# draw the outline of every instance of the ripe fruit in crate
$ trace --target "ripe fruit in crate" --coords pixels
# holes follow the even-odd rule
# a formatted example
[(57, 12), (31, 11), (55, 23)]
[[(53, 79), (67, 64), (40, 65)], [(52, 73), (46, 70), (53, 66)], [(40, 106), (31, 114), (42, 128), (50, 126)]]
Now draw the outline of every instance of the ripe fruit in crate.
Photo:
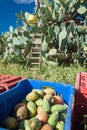
[(45, 126), (44, 124), (40, 130), (54, 130), (52, 126), (48, 124), (45, 124)]
[(30, 129), (28, 130), (40, 130), (41, 126), (41, 122), (39, 121), (40, 120), (34, 117), (30, 119), (29, 122), (29, 127)]
[(3, 123), (5, 128), (12, 129), (17, 129), (18, 125), (18, 121), (13, 117), (7, 117), (4, 121)]
[(39, 112), (36, 116), (36, 118), (38, 118), (42, 123), (43, 124), (47, 123), (48, 119), (48, 114), (44, 111)]
[(56, 126), (56, 130), (64, 130), (64, 122), (62, 121), (58, 121)]
[(44, 99), (43, 102), (43, 106), (42, 106), (45, 112), (50, 113), (51, 109), (51, 106), (48, 100)]
[(28, 114), (26, 106), (22, 106), (18, 108), (16, 114), (17, 120), (20, 120), (18, 121), (26, 119), (28, 116)]
[(24, 123), (24, 130), (30, 130), (29, 124), (29, 120), (25, 120)]
[(35, 103), (37, 106), (42, 106), (43, 104), (43, 100), (44, 99), (40, 98), (36, 100)]
[(19, 109), (17, 108), (19, 108), (23, 106), (27, 106), (26, 105), (25, 103), (19, 103), (17, 104), (16, 104), (14, 108), (15, 112)]
[(54, 111), (50, 116), (48, 120), (48, 124), (49, 124), (53, 127), (55, 127), (58, 121), (59, 116), (58, 112), (56, 112)]
[(43, 90), (37, 89), (35, 89), (31, 90), (37, 92), (40, 98), (44, 98), (43, 97), (45, 94)]
[(62, 112), (67, 110), (67, 107), (65, 105), (61, 104), (55, 104), (57, 105), (53, 105), (51, 108), (51, 112)]
[[(45, 88), (43, 91), (46, 93), (44, 94), (56, 95), (56, 91), (52, 88), (48, 87), (50, 88)], [(43, 88), (45, 87), (44, 85)]]
[(52, 97), (54, 98), (53, 104), (64, 104), (64, 102), (61, 96), (57, 95)]
[(36, 101), (39, 97), (38, 93), (35, 91), (34, 91), (30, 92), (30, 93), (26, 95), (26, 100), (29, 101)]
[(47, 94), (42, 98), (48, 100), (52, 105), (54, 101), (54, 100), (53, 96), (51, 94)]
[(40, 130), (41, 126), (41, 122), (36, 118), (32, 118), (29, 120), (24, 120), (20, 122), (18, 127), (19, 129), (17, 130)]
[(40, 107), (37, 107), (37, 114), (43, 111), (44, 111), (44, 110), (42, 106), (38, 106)]
[(36, 104), (33, 102), (31, 101), (27, 103), (27, 107), (28, 111), (30, 117), (32, 117), (36, 115), (37, 109)]

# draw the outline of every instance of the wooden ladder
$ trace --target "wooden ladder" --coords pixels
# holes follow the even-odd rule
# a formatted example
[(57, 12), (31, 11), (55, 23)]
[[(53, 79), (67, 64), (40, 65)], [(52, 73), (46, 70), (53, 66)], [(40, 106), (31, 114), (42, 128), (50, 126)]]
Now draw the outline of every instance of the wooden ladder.
[(33, 70), (39, 70), (41, 66), (41, 48), (42, 38), (42, 34), (33, 34), (32, 39), (33, 37), (33, 44), (31, 48), (30, 56), (29, 61), (30, 61), (29, 64), (29, 70), (35, 71)]

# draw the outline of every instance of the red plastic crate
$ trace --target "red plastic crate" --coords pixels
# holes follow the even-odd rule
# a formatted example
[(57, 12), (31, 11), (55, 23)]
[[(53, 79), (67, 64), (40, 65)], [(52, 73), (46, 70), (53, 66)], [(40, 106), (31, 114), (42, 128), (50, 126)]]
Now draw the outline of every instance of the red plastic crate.
[(84, 104), (87, 108), (87, 94), (79, 93), (76, 95), (76, 98), (75, 103), (78, 104), (83, 105), (84, 107)]
[(24, 79), (24, 77), (18, 76), (14, 76), (10, 75), (0, 74), (0, 93), (4, 92), (4, 91), (8, 90), (16, 85), (20, 80)]
[(78, 73), (76, 77), (75, 90), (75, 103), (77, 104), (86, 105), (87, 107), (87, 73), (85, 72), (82, 72)]
[(82, 122), (84, 119), (84, 115), (87, 115), (87, 73), (85, 72), (81, 72), (76, 75), (75, 92), (75, 99), (73, 108), (72, 117), (72, 130), (84, 130), (84, 126), (83, 126)]
[(87, 94), (87, 73), (85, 72), (81, 72), (77, 74), (76, 79), (75, 88), (77, 93), (79, 90), (80, 93)]
[(72, 114), (72, 129), (70, 130), (84, 130), (84, 124), (83, 126), (82, 122), (84, 119), (84, 115), (87, 115), (87, 106), (79, 104), (74, 104), (74, 106)]

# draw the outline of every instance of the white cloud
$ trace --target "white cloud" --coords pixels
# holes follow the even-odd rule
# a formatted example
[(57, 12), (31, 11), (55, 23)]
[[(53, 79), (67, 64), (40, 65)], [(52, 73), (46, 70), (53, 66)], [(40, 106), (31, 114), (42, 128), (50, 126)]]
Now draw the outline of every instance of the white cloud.
[(20, 4), (30, 4), (36, 1), (34, 0), (14, 0), (15, 3)]

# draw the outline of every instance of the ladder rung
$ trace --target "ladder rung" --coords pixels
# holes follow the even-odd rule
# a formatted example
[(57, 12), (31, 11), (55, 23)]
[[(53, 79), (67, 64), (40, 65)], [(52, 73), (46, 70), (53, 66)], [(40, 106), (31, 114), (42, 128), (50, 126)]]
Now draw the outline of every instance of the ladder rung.
[(33, 44), (37, 45), (41, 45), (41, 43), (39, 42), (34, 42)]
[(40, 52), (38, 52), (32, 51), (31, 54), (40, 54)]
[(32, 57), (29, 59), (40, 59), (40, 57)]
[(32, 47), (32, 49), (39, 49), (40, 51), (41, 47)]
[(40, 65), (40, 63), (36, 62), (31, 62), (31, 65)]

